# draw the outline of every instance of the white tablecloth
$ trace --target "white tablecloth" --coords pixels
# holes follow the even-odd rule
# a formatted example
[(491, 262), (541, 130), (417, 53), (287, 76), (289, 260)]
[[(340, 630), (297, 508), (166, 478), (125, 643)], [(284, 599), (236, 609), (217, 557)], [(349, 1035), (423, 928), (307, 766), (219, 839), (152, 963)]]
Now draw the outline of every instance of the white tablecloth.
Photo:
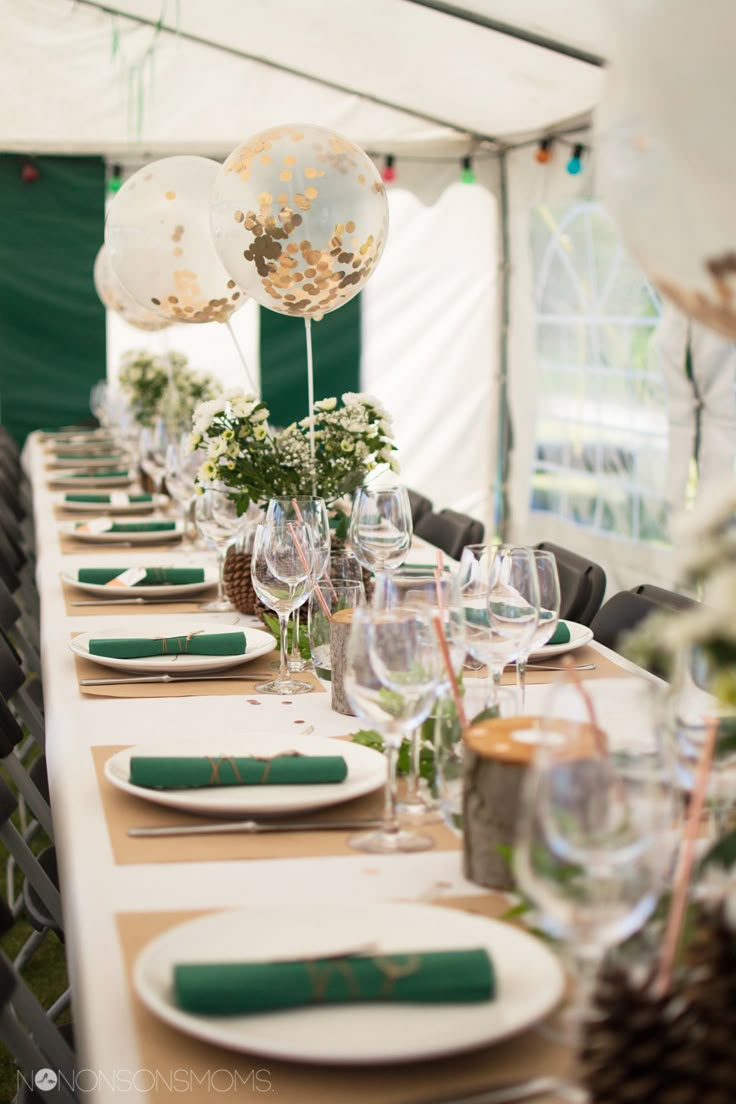
[[(69, 633), (105, 627), (160, 631), (166, 622), (165, 612), (131, 618), (120, 612), (107, 617), (66, 616), (59, 573), (75, 571), (80, 565), (157, 564), (210, 561), (208, 555), (176, 549), (158, 554), (135, 548), (96, 554), (92, 547), (75, 555), (61, 556), (53, 507), (64, 492), (47, 487), (41, 442), (32, 436), (23, 457), (33, 483), (38, 554), (37, 580), (41, 599), (42, 666), (46, 714), (47, 756), (56, 841), (59, 860), (76, 1035), (81, 1065), (91, 1072), (85, 1083), (99, 1085), (97, 1092), (85, 1093), (85, 1100), (117, 1104), (121, 1097), (105, 1086), (115, 1083), (115, 1071), (139, 1069), (139, 1059), (115, 922), (117, 912), (215, 907), (284, 906), (292, 910), (310, 902), (408, 900), (448, 893), (470, 894), (481, 890), (462, 879), (460, 852), (430, 852), (408, 855), (331, 857), (293, 860), (116, 866), (113, 860), (90, 748), (96, 745), (141, 744), (158, 735), (234, 730), (243, 725), (282, 728), (298, 717), (314, 725), (318, 735), (336, 736), (360, 727), (359, 722), (330, 711), (330, 693), (302, 695), (286, 706), (278, 696), (260, 696), (258, 706), (249, 706), (236, 696), (147, 699), (85, 698), (78, 692)], [(529, 688), (527, 710), (537, 711), (545, 687)], [(247, 618), (219, 614), (218, 625), (228, 620), (248, 623)], [(133, 1089), (124, 1095), (131, 1104), (145, 1100)], [(167, 621), (181, 627), (182, 614)], [(186, 1056), (186, 1039), (182, 1037), (182, 1057)]]

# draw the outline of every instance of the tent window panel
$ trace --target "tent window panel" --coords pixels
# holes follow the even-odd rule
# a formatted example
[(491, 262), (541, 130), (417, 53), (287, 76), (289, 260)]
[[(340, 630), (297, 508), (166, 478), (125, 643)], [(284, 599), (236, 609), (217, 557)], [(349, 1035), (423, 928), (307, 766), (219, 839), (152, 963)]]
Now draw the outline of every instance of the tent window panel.
[(535, 463), (530, 498), (531, 510), (553, 514), (580, 527), (626, 540), (664, 542), (664, 490), (668, 438), (664, 382), (649, 354), (649, 343), (659, 319), (659, 300), (626, 253), (613, 223), (599, 203), (587, 201), (537, 207), (532, 224), (532, 248), (535, 274), (537, 410), (535, 429)]

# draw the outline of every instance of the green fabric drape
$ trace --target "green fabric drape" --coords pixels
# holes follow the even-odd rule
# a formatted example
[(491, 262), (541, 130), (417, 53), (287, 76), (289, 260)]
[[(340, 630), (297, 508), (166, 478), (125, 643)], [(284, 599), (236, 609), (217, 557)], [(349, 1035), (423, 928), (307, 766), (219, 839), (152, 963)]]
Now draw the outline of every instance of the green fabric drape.
[[(308, 408), (306, 339), (304, 322), (266, 309), (260, 309), (260, 359), (262, 396), (271, 413), (271, 423), (277, 426), (285, 426), (306, 416)], [(315, 394), (317, 400), (335, 395), (339, 397), (344, 391), (360, 391), (361, 323), (360, 294), (342, 307), (328, 314), (318, 323), (311, 323), (312, 334)]]
[(90, 419), (89, 394), (92, 383), (105, 376), (106, 339), (105, 312), (94, 290), (92, 274), (95, 257), (104, 237), (105, 168), (102, 158), (40, 157), (33, 160), (40, 173), (38, 180), (27, 183), (21, 179), (22, 158), (15, 154), (0, 155), (0, 418), (21, 444), (28, 432), (41, 425), (56, 426)]

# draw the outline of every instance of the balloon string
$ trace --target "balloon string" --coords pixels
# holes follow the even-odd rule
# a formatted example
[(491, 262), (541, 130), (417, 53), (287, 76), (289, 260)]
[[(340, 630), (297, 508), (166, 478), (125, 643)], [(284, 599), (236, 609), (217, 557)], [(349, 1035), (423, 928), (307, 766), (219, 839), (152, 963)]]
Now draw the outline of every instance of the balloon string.
[(245, 374), (247, 383), (251, 391), (254, 395), (259, 396), (259, 392), (252, 380), (248, 365), (242, 350), (238, 342), (229, 317), (226, 322), (226, 325), (242, 364)]
[(316, 481), (316, 453), (314, 419), (314, 392), (313, 359), (311, 328), (311, 318), (305, 317), (305, 324), (307, 359), (309, 425), (310, 454), (313, 474), (312, 485), (312, 494), (314, 498), (317, 494)]

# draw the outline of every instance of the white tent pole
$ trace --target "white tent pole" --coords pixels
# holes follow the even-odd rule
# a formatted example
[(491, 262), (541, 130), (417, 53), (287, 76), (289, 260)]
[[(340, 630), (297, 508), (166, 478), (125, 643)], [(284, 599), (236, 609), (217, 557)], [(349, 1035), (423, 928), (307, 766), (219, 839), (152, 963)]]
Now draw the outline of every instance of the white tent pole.
[(509, 456), (512, 438), (508, 394), (508, 344), (510, 313), (510, 287), (511, 267), (510, 248), (507, 151), (503, 150), (498, 153), (499, 184), (500, 257), (499, 262), (499, 358), (497, 386), (498, 422), (496, 461), (496, 473), (493, 504), (494, 533), (505, 539), (508, 531), (507, 508), (508, 504), (507, 485), (509, 466)]

